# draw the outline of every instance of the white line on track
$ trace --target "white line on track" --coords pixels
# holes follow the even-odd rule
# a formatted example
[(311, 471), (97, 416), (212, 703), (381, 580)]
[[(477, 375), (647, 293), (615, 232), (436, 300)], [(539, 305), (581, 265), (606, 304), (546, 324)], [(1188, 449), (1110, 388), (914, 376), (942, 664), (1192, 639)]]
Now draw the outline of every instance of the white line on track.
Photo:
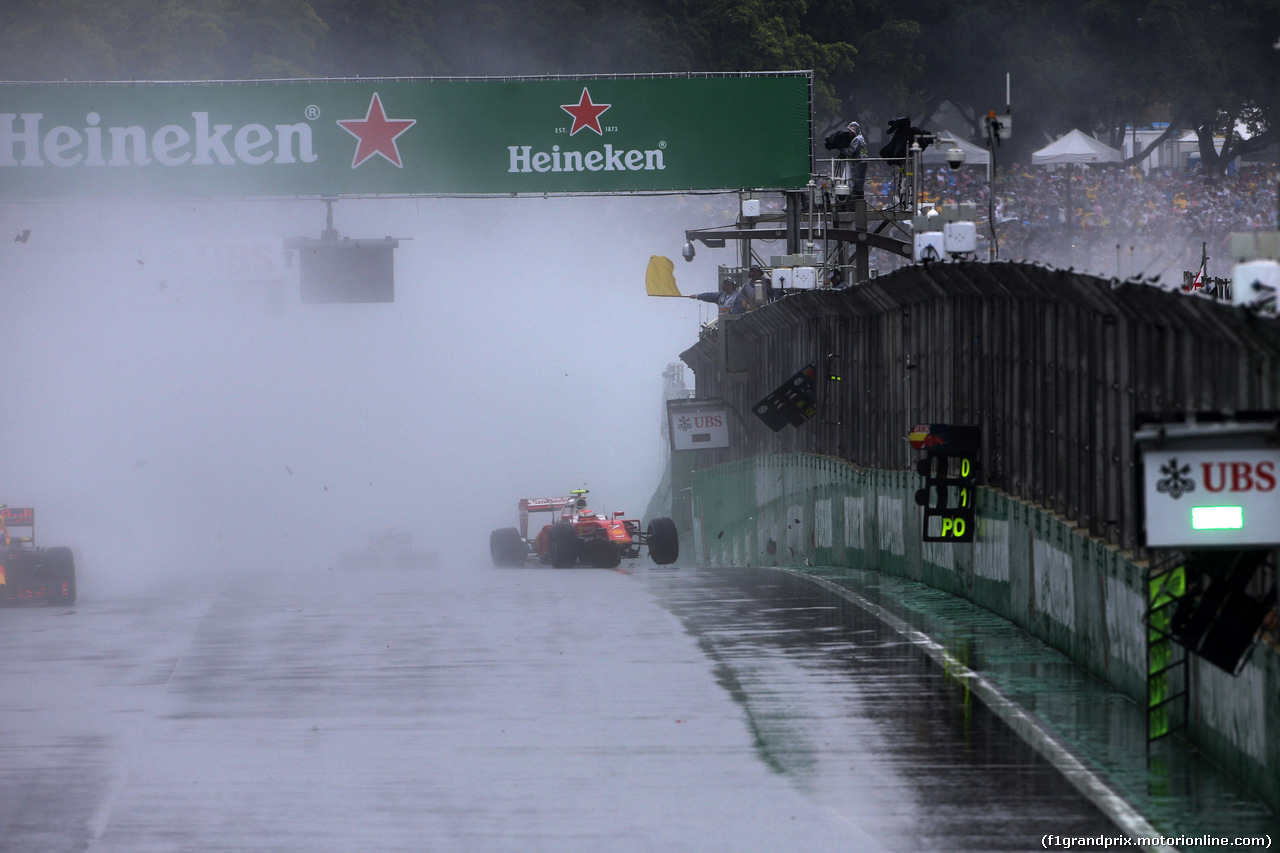
[(86, 853), (100, 840), (108, 827), (117, 802), (128, 782), (133, 768), (158, 714), (162, 712), (164, 698), (175, 675), (179, 672), (195, 645), (197, 634), (225, 589), (218, 588), (201, 606), (198, 616), (193, 617), (191, 623), (194, 627), (186, 648), (176, 659), (163, 684), (155, 706), (148, 713), (145, 721), (141, 722), (129, 738), (129, 746), (125, 757), (100, 804), (87, 824), (89, 838)]

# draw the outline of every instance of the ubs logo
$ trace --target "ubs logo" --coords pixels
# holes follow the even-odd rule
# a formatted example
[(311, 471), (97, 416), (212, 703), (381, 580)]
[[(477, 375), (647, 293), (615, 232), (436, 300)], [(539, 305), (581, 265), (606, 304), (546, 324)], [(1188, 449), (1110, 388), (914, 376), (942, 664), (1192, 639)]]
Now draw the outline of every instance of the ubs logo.
[[(1200, 472), (1199, 483), (1205, 492), (1214, 494), (1224, 492), (1236, 493), (1253, 492), (1269, 493), (1275, 490), (1277, 484), (1276, 465), (1272, 460), (1255, 461), (1215, 461), (1199, 463)], [(1175, 499), (1197, 490), (1197, 480), (1191, 476), (1192, 467), (1191, 463), (1180, 465), (1174, 456), (1167, 463), (1160, 466), (1161, 478), (1156, 481), (1156, 491)]]
[(1167, 464), (1161, 465), (1160, 472), (1163, 476), (1156, 484), (1156, 492), (1169, 494), (1171, 498), (1178, 499), (1185, 493), (1195, 491), (1195, 481), (1189, 477), (1191, 469), (1190, 464), (1179, 466), (1176, 457), (1170, 459)]

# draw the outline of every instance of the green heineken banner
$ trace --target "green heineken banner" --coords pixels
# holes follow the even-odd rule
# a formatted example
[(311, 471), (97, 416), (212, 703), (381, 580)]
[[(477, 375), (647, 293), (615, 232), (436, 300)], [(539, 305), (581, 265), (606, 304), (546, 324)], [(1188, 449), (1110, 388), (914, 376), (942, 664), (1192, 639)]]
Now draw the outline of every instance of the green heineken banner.
[(194, 83), (0, 84), (0, 200), (136, 197), (159, 198), (582, 193), (608, 193), (803, 187), (808, 183), (811, 161), (810, 78), (804, 72), (767, 75), (395, 80), (388, 79)]

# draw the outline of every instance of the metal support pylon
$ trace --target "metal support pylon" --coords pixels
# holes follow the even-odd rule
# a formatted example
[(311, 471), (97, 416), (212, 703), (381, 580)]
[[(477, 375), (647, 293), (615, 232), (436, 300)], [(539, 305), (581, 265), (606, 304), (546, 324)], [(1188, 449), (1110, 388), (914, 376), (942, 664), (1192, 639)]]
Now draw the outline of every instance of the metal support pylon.
[(1188, 652), (1173, 639), (1172, 626), (1176, 606), (1188, 595), (1186, 564), (1182, 554), (1173, 553), (1159, 558), (1153, 556), (1146, 574), (1147, 606), (1144, 620), (1147, 630), (1147, 693), (1146, 728), (1148, 749), (1151, 743), (1187, 727), (1189, 684)]

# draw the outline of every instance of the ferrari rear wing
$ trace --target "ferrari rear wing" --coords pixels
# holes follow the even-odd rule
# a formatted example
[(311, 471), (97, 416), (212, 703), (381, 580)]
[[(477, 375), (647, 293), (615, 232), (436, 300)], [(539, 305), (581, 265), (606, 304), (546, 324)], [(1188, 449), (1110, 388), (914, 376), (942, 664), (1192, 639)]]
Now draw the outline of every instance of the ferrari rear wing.
[(560, 511), (574, 502), (575, 498), (571, 496), (569, 497), (535, 498), (522, 498), (519, 502), (519, 516), (520, 534), (523, 539), (528, 539), (528, 528), (529, 512), (553, 512)]
[(519, 507), (521, 513), (533, 512), (554, 511), (562, 509), (574, 501), (574, 497), (556, 497), (548, 498), (519, 499)]

